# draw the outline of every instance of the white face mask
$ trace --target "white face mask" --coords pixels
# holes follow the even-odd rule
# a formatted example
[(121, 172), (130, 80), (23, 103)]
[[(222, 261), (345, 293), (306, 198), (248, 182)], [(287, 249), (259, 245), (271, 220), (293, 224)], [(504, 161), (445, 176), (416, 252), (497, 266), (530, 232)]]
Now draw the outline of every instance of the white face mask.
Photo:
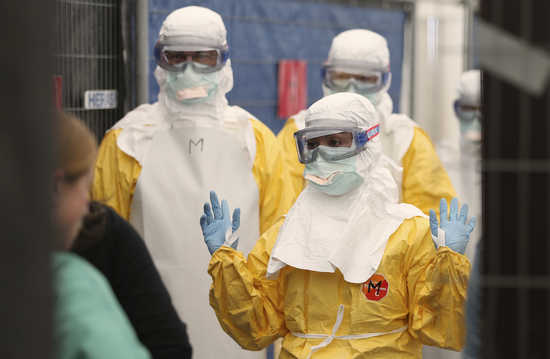
[(212, 97), (217, 91), (219, 83), (219, 71), (208, 73), (197, 73), (190, 66), (182, 72), (174, 72), (166, 71), (166, 91), (169, 97), (178, 102), (185, 104), (190, 104), (203, 102)]

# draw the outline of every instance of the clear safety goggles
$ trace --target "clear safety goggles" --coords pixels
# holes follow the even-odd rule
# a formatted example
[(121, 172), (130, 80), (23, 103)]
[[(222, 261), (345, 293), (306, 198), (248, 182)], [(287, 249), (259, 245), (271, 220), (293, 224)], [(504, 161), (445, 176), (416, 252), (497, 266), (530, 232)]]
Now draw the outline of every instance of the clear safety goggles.
[(458, 100), (456, 100), (453, 105), (454, 105), (454, 110), (457, 117), (461, 120), (466, 120), (464, 121), (470, 120), (474, 118), (480, 118), (481, 116), (481, 107), (479, 106), (473, 105), (463, 104)]
[(175, 44), (175, 40), (171, 42), (158, 40), (154, 48), (154, 55), (157, 65), (166, 70), (172, 72), (183, 72), (190, 65), (197, 73), (209, 73), (219, 71), (225, 64), (229, 56), (229, 50), (227, 46), (220, 48), (198, 48), (195, 46), (188, 46), (180, 44)]
[(391, 80), (391, 72), (386, 69), (369, 69), (355, 65), (340, 65), (324, 65), (321, 72), (323, 83), (329, 89), (340, 92), (344, 92), (350, 90), (353, 85), (359, 92), (366, 94), (378, 92), (388, 87)]
[(303, 129), (296, 132), (294, 134), (298, 155), (299, 161), (304, 164), (310, 163), (316, 160), (320, 150), (324, 147), (337, 147), (341, 149), (346, 149), (346, 151), (340, 151), (337, 153), (329, 153), (325, 152), (321, 155), (328, 161), (335, 161), (351, 157), (359, 153), (365, 149), (365, 145), (373, 138), (379, 134), (379, 124), (367, 129), (356, 127), (312, 127)]

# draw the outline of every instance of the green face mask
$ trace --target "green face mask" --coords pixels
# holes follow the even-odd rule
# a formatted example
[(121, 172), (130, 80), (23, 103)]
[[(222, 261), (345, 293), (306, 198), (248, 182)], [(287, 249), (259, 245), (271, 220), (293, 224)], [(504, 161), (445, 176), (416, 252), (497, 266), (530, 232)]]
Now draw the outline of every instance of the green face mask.
[(478, 111), (463, 111), (459, 119), (461, 134), (464, 139), (469, 141), (476, 142), (481, 141), (481, 125), (480, 121), (481, 117), (481, 113)]
[(375, 106), (379, 104), (381, 99), (381, 92), (377, 92), (375, 93), (365, 94), (364, 96)]
[(316, 161), (306, 164), (304, 176), (313, 187), (329, 195), (338, 196), (345, 194), (360, 186), (364, 180), (362, 176), (357, 172), (356, 167), (357, 156), (351, 157), (336, 161), (329, 162), (323, 158), (323, 153), (336, 154), (346, 150), (335, 147), (319, 146), (319, 154)]
[(167, 71), (166, 84), (166, 90), (169, 96), (174, 100), (184, 104), (190, 104), (203, 102), (212, 97), (215, 93), (218, 87), (218, 72), (204, 73), (197, 73), (189, 66), (184, 72), (171, 72)]

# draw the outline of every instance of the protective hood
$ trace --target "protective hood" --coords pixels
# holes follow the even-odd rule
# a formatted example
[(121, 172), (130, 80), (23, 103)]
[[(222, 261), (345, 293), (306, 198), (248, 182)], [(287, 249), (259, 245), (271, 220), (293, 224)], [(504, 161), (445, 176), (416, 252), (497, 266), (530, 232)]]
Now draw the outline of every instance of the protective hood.
[[(381, 126), (381, 140), (383, 149), (383, 153), (396, 162), (400, 164), (403, 157), (409, 148), (414, 135), (414, 129), (417, 125), (414, 121), (404, 114), (393, 113), (393, 101), (387, 92), (382, 95), (380, 103), (376, 107), (378, 113)], [(396, 178), (401, 188), (401, 177)]]
[(458, 95), (458, 100), (462, 105), (480, 106), (480, 102), (481, 100), (480, 96), (481, 79), (481, 75), (479, 70), (471, 70), (463, 73), (460, 78), (459, 84), (457, 89)]
[(385, 131), (386, 123), (392, 114), (393, 112), (393, 102), (390, 96), (387, 92), (383, 92), (380, 102), (376, 106), (377, 111), (379, 116), (379, 119), (382, 131), (383, 132)]
[(227, 32), (221, 16), (217, 13), (207, 8), (196, 6), (188, 6), (176, 10), (169, 14), (163, 23), (159, 32), (159, 40), (174, 40), (188, 45), (188, 51), (196, 51), (217, 48), (227, 45)]
[[(168, 40), (176, 45), (180, 44), (190, 51), (208, 50), (227, 46), (226, 28), (220, 15), (207, 8), (195, 6), (189, 6), (173, 11), (163, 22), (159, 35), (159, 40)], [(174, 120), (185, 119), (197, 121), (211, 120), (220, 121), (227, 105), (226, 94), (233, 88), (233, 74), (230, 59), (220, 71), (216, 72), (218, 87), (215, 93), (205, 101), (192, 104), (183, 104), (171, 98), (167, 93), (167, 71), (157, 66), (154, 74), (160, 89), (158, 97), (159, 103), (170, 119)]]
[[(376, 111), (372, 104), (362, 96), (350, 93), (338, 93), (323, 98), (312, 105), (307, 111), (305, 117), (305, 127), (309, 128), (317, 126), (323, 126), (325, 121), (331, 123), (340, 123), (359, 127), (366, 130), (378, 124), (378, 116)], [(360, 175), (366, 177), (373, 164), (376, 162), (381, 154), (381, 145), (378, 137), (375, 137), (367, 143), (365, 150), (359, 153), (359, 159), (357, 164)], [(347, 104), (342, 107), (342, 103)]]
[[(337, 269), (341, 271), (346, 281), (354, 283), (363, 283), (376, 271), (380, 262), (388, 239), (394, 233), (405, 218), (423, 215), (419, 209), (407, 204), (398, 204), (399, 196), (399, 188), (391, 172), (401, 170), (396, 164), (383, 155), (380, 140), (376, 137), (367, 143), (364, 151), (357, 155), (358, 160), (357, 169), (364, 178), (364, 182), (356, 189), (341, 196), (330, 196), (307, 185), (289, 212), (281, 229), (269, 261), (267, 273), (267, 277), (275, 277), (281, 269), (288, 265), (297, 268), (322, 272), (333, 272)], [(338, 93), (323, 98), (312, 105), (307, 111), (305, 117), (306, 127), (323, 126), (324, 121), (351, 123), (362, 128), (370, 128), (378, 124), (378, 116), (372, 104), (362, 96), (350, 93)]]
[[(334, 38), (329, 51), (328, 58), (324, 65), (343, 72), (360, 74), (366, 71), (380, 71), (388, 74), (388, 78), (383, 87), (378, 92), (367, 95), (371, 101), (378, 106), (389, 88), (391, 84), (390, 61), (389, 49), (385, 38), (377, 33), (363, 29), (353, 29), (341, 33)], [(322, 86), (324, 96), (335, 93), (324, 84)]]
[(337, 66), (341, 63), (346, 63), (350, 62), (357, 63), (364, 63), (374, 68), (385, 69), (389, 70), (390, 64), (390, 57), (386, 39), (382, 36), (374, 32), (363, 29), (353, 29), (341, 33), (333, 39), (326, 63)]

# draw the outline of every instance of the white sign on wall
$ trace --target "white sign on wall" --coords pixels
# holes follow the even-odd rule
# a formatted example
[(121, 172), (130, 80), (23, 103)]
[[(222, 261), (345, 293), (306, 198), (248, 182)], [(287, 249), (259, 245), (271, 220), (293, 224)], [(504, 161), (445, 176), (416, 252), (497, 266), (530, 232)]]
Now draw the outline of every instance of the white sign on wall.
[(84, 105), (85, 109), (113, 109), (117, 108), (117, 90), (89, 90), (84, 92)]

